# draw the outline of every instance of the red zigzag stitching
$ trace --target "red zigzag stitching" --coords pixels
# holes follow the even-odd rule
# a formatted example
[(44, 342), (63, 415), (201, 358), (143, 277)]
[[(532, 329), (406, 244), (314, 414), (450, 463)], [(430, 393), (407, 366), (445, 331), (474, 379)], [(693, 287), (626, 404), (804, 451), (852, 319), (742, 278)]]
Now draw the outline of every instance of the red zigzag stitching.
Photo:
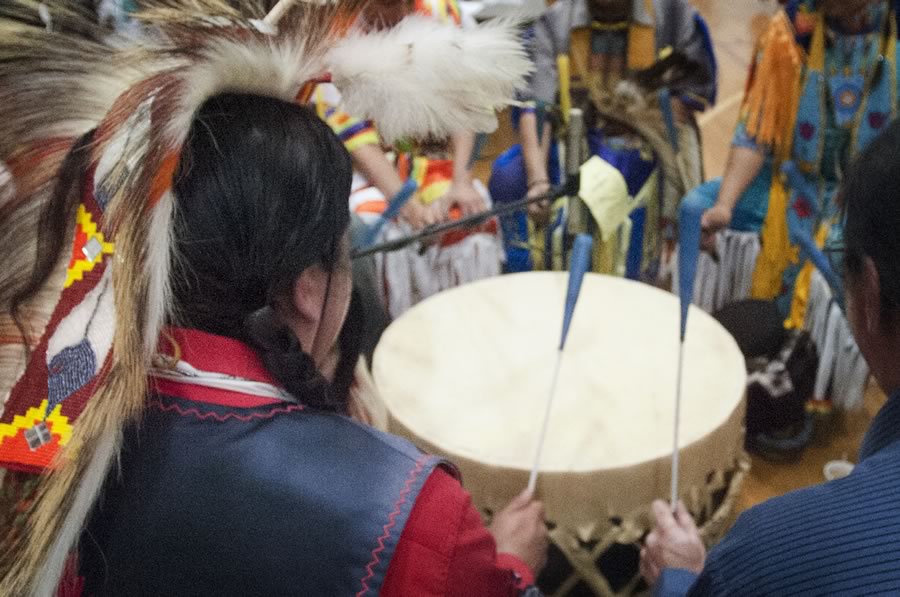
[(383, 533), (378, 539), (376, 548), (371, 553), (372, 559), (366, 567), (367, 575), (361, 580), (362, 586), (361, 590), (356, 594), (356, 597), (362, 597), (365, 593), (369, 591), (368, 581), (374, 577), (374, 567), (380, 562), (380, 554), (385, 548), (385, 541), (390, 537), (391, 531), (396, 523), (396, 518), (400, 513), (402, 505), (404, 504), (411, 489), (412, 484), (423, 468), (428, 456), (422, 455), (419, 459), (408, 477), (404, 486), (400, 493), (394, 509), (390, 514), (388, 518), (388, 522), (383, 528)]
[(176, 404), (166, 405), (157, 400), (151, 400), (148, 405), (154, 407), (163, 412), (170, 412), (174, 411), (179, 415), (184, 417), (188, 416), (192, 416), (201, 420), (213, 419), (215, 421), (224, 423), (232, 419), (242, 422), (249, 422), (256, 419), (270, 419), (277, 415), (304, 410), (304, 406), (293, 404), (282, 407), (275, 408), (266, 412), (252, 413), (248, 415), (244, 416), (233, 413), (226, 413), (224, 416), (214, 412), (210, 412), (202, 413), (196, 408), (183, 409)]

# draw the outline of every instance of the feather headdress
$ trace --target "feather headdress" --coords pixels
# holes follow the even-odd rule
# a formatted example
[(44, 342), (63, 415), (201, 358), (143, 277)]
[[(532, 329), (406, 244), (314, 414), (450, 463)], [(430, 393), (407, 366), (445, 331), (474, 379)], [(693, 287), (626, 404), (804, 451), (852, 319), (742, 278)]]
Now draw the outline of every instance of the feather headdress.
[(509, 100), (530, 69), (512, 23), (495, 25), (465, 33), (412, 18), (394, 30), (365, 34), (354, 26), (364, 0), (295, 3), (277, 24), (264, 18), (264, 3), (205, 0), (155, 0), (139, 16), (153, 32), (135, 41), (109, 35), (65, 3), (7, 0), (0, 8), (0, 161), (10, 173), (0, 193), (0, 251), (8, 258), (0, 279), (0, 399), (8, 394), (0, 424), (0, 464), (31, 470), (53, 467), (38, 493), (25, 540), (7, 553), (0, 594), (54, 594), (66, 561), (120, 446), (123, 426), (141, 416), (147, 389), (147, 371), (168, 311), (174, 174), (196, 110), (210, 97), (227, 92), (255, 94), (292, 102), (302, 98), (310, 82), (329, 75), (357, 114), (376, 120), (386, 136), (439, 136), (460, 130), (489, 131), (496, 125), (494, 109)]

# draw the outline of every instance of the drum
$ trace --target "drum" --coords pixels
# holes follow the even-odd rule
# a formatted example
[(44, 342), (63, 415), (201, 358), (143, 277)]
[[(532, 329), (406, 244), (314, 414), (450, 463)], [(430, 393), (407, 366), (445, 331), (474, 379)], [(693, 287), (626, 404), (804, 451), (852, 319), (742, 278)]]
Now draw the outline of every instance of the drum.
[[(618, 278), (589, 274), (585, 279), (563, 359), (536, 491), (544, 502), (554, 548), (567, 562), (541, 581), (547, 594), (630, 594), (640, 589), (637, 560), (638, 543), (651, 527), (650, 502), (669, 496), (680, 305), (675, 296), (650, 286)], [(556, 360), (567, 281), (566, 273), (536, 272), (497, 277), (450, 290), (420, 303), (386, 329), (374, 356), (374, 379), (390, 415), (389, 429), (456, 463), (474, 502), (487, 516), (503, 507), (527, 485)], [(727, 526), (733, 502), (748, 465), (743, 449), (746, 375), (744, 360), (733, 338), (709, 315), (692, 307), (687, 333), (681, 430), (680, 493), (712, 542)]]

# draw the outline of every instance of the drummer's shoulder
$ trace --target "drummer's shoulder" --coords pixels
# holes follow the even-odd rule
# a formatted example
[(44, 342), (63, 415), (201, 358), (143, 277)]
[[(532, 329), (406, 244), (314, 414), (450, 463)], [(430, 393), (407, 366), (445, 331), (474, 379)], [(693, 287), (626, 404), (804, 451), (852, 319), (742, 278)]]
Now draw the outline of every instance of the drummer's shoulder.
[(416, 578), (424, 574), (432, 579), (440, 578), (446, 585), (446, 595), (464, 595), (471, 597), (525, 594), (526, 588), (534, 583), (534, 574), (527, 564), (515, 555), (498, 552), (493, 536), (484, 525), (478, 511), (474, 508), (470, 495), (465, 491), (453, 470), (438, 466), (429, 478), (419, 495), (403, 535), (401, 543), (392, 565), (412, 576), (412, 586), (417, 586)]
[(388, 450), (414, 461), (418, 461), (428, 457), (429, 455), (405, 438), (378, 429), (368, 424), (357, 421), (349, 417), (341, 415), (325, 414), (321, 416), (328, 417), (335, 426), (341, 427), (334, 432), (349, 439), (354, 437), (363, 438), (374, 444), (383, 446)]
[(433, 510), (438, 518), (452, 517), (451, 512), (458, 512), (460, 517), (472, 507), (471, 495), (461, 486), (458, 470), (450, 462), (428, 454), (405, 438), (378, 429), (345, 416), (330, 414), (318, 414), (337, 428), (330, 433), (335, 437), (341, 437), (341, 444), (377, 446), (404, 459), (414, 462), (432, 461), (437, 462), (422, 489), (421, 498), (415, 503), (418, 509), (420, 500), (422, 504), (420, 509)]
[(743, 512), (723, 543), (739, 547), (745, 542), (752, 544), (753, 548), (761, 547), (769, 543), (782, 544), (791, 533), (804, 531), (806, 527), (822, 527), (820, 513), (824, 511), (839, 511), (846, 512), (855, 509), (853, 497), (857, 492), (853, 486), (857, 486), (861, 491), (865, 483), (862, 479), (858, 478), (848, 484), (827, 483), (796, 490), (768, 500)]
[(514, 556), (496, 554), (495, 543), (472, 504), (470, 497), (452, 471), (438, 466), (429, 477), (416, 500), (390, 568), (386, 595), (408, 595), (426, 586), (441, 589), (440, 594), (477, 596), (511, 594), (518, 577), (528, 583), (533, 582), (533, 575), (526, 565)]
[(344, 427), (339, 432), (344, 440), (361, 444), (356, 438), (366, 437), (371, 444), (383, 446), (387, 450), (412, 462), (423, 463), (430, 461), (436, 465), (428, 468), (432, 470), (421, 492), (425, 502), (432, 501), (441, 505), (445, 516), (451, 511), (463, 511), (471, 507), (471, 495), (463, 489), (459, 477), (459, 472), (453, 464), (439, 457), (434, 456), (424, 451), (405, 438), (378, 429), (345, 416), (335, 415), (326, 415), (334, 424)]
[(267, 421), (266, 436), (284, 451), (303, 450), (303, 443), (295, 441), (297, 437), (303, 437), (310, 433), (335, 438), (321, 447), (326, 451), (339, 450), (347, 446), (355, 446), (359, 452), (364, 453), (368, 451), (371, 458), (392, 454), (406, 460), (415, 462), (426, 455), (412, 443), (404, 438), (382, 431), (368, 424), (358, 421), (347, 415), (301, 407), (285, 413), (283, 408), (279, 407), (283, 414), (278, 417), (272, 417)]
[[(423, 536), (418, 538), (418, 542), (427, 544), (442, 552), (450, 546), (445, 538), (458, 534), (460, 527), (464, 526), (464, 519), (471, 505), (471, 499), (451, 470), (438, 466), (426, 482), (415, 504), (414, 516), (420, 524), (410, 526), (411, 532), (421, 532)], [(435, 541), (436, 535), (445, 537)]]
[[(773, 521), (781, 520), (787, 529), (818, 520), (817, 513), (827, 511), (834, 515), (862, 512), (878, 503), (895, 507), (900, 515), (900, 503), (892, 498), (900, 489), (900, 441), (858, 464), (850, 475), (845, 478), (800, 489), (768, 500), (742, 514), (734, 529), (746, 528), (749, 533), (771, 525)], [(832, 520), (830, 527), (835, 526), (839, 522)], [(900, 526), (900, 518), (895, 522)]]
[(799, 569), (807, 562), (809, 568), (818, 569), (827, 561), (831, 573), (841, 576), (846, 563), (836, 553), (833, 561), (822, 554), (823, 545), (840, 552), (845, 549), (876, 552), (884, 549), (880, 543), (869, 541), (885, 532), (900, 536), (900, 504), (894, 497), (900, 489), (900, 443), (892, 454), (881, 454), (864, 462), (847, 478), (802, 489), (769, 500), (744, 512), (722, 542), (711, 551), (703, 576), (709, 585), (738, 587), (749, 582), (749, 587), (761, 582), (778, 584), (782, 578), (811, 571)]

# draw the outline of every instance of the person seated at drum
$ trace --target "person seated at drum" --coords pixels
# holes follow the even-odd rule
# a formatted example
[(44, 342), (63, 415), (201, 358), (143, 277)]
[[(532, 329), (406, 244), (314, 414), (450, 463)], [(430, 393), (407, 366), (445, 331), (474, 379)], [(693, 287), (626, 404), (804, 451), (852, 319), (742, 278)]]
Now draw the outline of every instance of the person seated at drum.
[[(891, 3), (881, 0), (788, 0), (764, 34), (748, 77), (748, 91), (723, 178), (710, 181), (691, 192), (684, 200), (708, 208), (703, 218), (705, 248), (713, 250), (716, 233), (729, 228), (739, 232), (762, 233), (764, 254), (753, 281), (754, 298), (777, 299), (786, 317), (795, 298), (795, 282), (804, 263), (790, 257), (793, 248), (785, 241), (799, 231), (815, 237), (834, 221), (837, 208), (835, 198), (842, 174), (850, 162), (887, 124), (898, 108), (897, 88), (898, 64), (894, 50), (897, 18)], [(799, 94), (794, 112), (779, 110), (796, 86)], [(791, 68), (777, 60), (779, 55), (796, 55), (798, 63)], [(770, 210), (770, 192), (778, 194), (778, 210)], [(777, 254), (767, 257), (766, 250)]]
[[(547, 538), (541, 504), (522, 494), (485, 528), (450, 464), (421, 453), (409, 443), (347, 418), (346, 400), (323, 375), (348, 311), (351, 289), (347, 201), (352, 177), (350, 156), (332, 131), (307, 107), (243, 93), (210, 97), (196, 112), (174, 176), (175, 217), (171, 232), (178, 257), (170, 275), (174, 317), (161, 342), (159, 362), (140, 424), (126, 430), (120, 465), (107, 479), (80, 543), (78, 572), (86, 594), (334, 595), (365, 594), (516, 595), (527, 589), (546, 558)], [(164, 373), (187, 362), (195, 373), (182, 377)]]
[[(852, 341), (842, 337), (848, 325), (841, 311), (840, 267), (822, 267), (827, 260), (806, 247), (840, 245), (841, 227), (836, 197), (839, 184), (852, 158), (861, 152), (900, 109), (896, 92), (900, 78), (896, 49), (897, 16), (895, 4), (882, 0), (792, 0), (771, 19), (757, 46), (738, 125), (724, 176), (696, 188), (683, 199), (685, 209), (705, 209), (703, 245), (715, 258), (702, 257), (698, 278), (698, 290), (707, 309), (714, 310), (745, 299), (774, 302), (787, 329), (804, 329), (813, 335), (820, 358), (812, 405), (817, 413), (830, 414), (834, 408), (861, 406), (868, 372)], [(841, 380), (831, 383), (832, 371), (842, 371)], [(840, 398), (834, 395), (836, 386), (843, 386)]]
[[(529, 88), (522, 98), (527, 106), (522, 110), (518, 125), (521, 148), (515, 147), (499, 158), (493, 175), (504, 180), (497, 188), (507, 188), (509, 196), (494, 200), (519, 200), (524, 195), (535, 197), (546, 194), (558, 177), (558, 167), (552, 151), (550, 107), (562, 103), (558, 57), (569, 56), (572, 107), (583, 109), (588, 117), (588, 142), (591, 153), (603, 157), (621, 171), (627, 182), (629, 195), (636, 196), (654, 170), (653, 150), (621, 123), (606, 122), (591, 108), (587, 90), (589, 79), (595, 79), (607, 93), (615, 93), (616, 83), (629, 74), (653, 66), (663, 50), (670, 49), (683, 55), (698, 67), (682, 88), (672, 90), (672, 109), (681, 125), (689, 125), (691, 141), (685, 149), (692, 176), (699, 180), (702, 171), (698, 137), (692, 114), (714, 101), (716, 90), (716, 66), (706, 25), (686, 0), (558, 0), (535, 24), (532, 36), (532, 51), (536, 66)], [(531, 205), (530, 213), (535, 222), (542, 225), (547, 219), (549, 203)], [(672, 204), (668, 218), (673, 221), (682, 192), (665, 202)], [(647, 230), (647, 236), (657, 237), (657, 232)]]
[[(345, 143), (352, 156), (354, 166), (361, 176), (354, 180), (354, 191), (361, 197), (354, 206), (354, 212), (366, 214), (374, 207), (366, 205), (366, 199), (373, 201), (374, 194), (363, 189), (372, 189), (380, 193), (383, 199), (391, 199), (401, 190), (405, 178), (413, 176), (412, 165), (407, 165), (402, 173), (384, 151), (377, 130), (377, 123), (361, 120), (339, 110), (340, 96), (332, 85), (320, 85), (316, 95), (318, 111)], [(420, 192), (403, 208), (402, 217), (416, 230), (446, 220), (452, 207), (457, 207), (464, 216), (486, 210), (484, 198), (475, 186), (469, 158), (474, 148), (474, 133), (461, 131), (452, 137), (449, 144), (440, 148), (440, 152), (451, 159), (448, 164), (449, 183), (439, 197), (425, 196)], [(365, 28), (391, 28), (412, 13), (443, 22), (451, 22), (462, 26), (461, 13), (456, 0), (374, 0), (367, 5), (361, 19)]]
[(896, 233), (900, 225), (900, 185), (895, 168), (900, 159), (900, 122), (895, 122), (855, 160), (841, 188), (842, 217), (844, 221), (843, 252), (847, 319), (877, 382), (890, 397), (871, 424), (860, 449), (859, 463), (848, 477), (775, 498), (742, 514), (728, 536), (707, 555), (690, 515), (680, 506), (674, 517), (666, 503), (653, 504), (658, 526), (648, 537), (642, 555), (642, 570), (649, 582), (656, 583), (659, 595), (680, 595), (894, 594), (900, 586), (900, 566), (896, 565), (900, 547), (900, 502), (896, 497), (900, 489), (900, 240)]
[[(475, 150), (475, 134), (460, 130), (449, 139), (417, 143), (410, 147), (401, 142), (392, 147), (384, 146), (375, 123), (357, 118), (342, 111), (340, 94), (333, 84), (319, 84), (312, 96), (318, 112), (345, 143), (351, 154), (356, 172), (350, 201), (352, 212), (370, 226), (378, 220), (390, 199), (396, 195), (410, 178), (417, 183), (417, 192), (401, 211), (402, 225), (391, 223), (385, 226), (384, 237), (392, 239), (436, 223), (485, 211), (489, 200), (485, 187), (474, 178), (471, 159)], [(391, 318), (396, 318), (419, 301), (448, 288), (501, 273), (503, 252), (496, 221), (490, 220), (465, 232), (445, 235), (424, 252), (415, 247), (373, 257), (379, 277), (376, 295), (369, 294), (367, 301), (381, 300)], [(368, 4), (361, 18), (362, 26), (368, 28), (392, 27), (411, 13), (463, 27), (462, 16), (456, 0), (377, 0)]]

